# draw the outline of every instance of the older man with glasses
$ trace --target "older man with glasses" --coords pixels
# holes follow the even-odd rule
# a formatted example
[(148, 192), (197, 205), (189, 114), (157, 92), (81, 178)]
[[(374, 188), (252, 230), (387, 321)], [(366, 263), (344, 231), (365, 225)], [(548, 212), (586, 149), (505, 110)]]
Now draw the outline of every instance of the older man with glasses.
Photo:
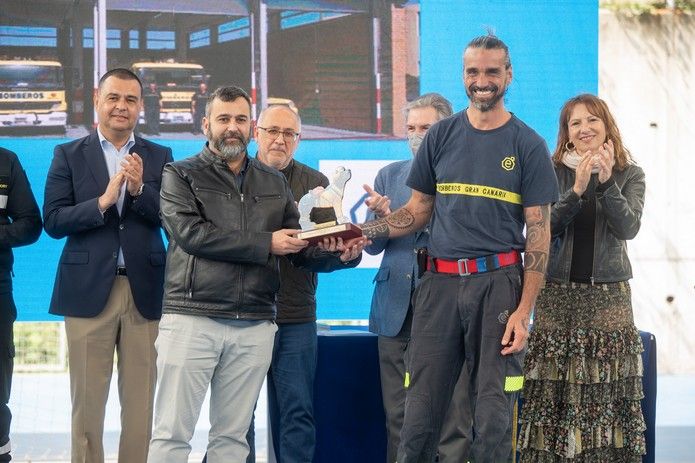
[[(317, 357), (316, 302), (317, 274), (294, 266), (283, 256), (279, 261), (281, 283), (277, 298), (277, 327), (268, 378), (268, 403), (274, 452), (277, 463), (304, 462), (314, 461), (315, 433), (313, 411), (313, 388)], [(287, 106), (274, 104), (261, 112), (254, 133), (258, 148), (257, 158), (261, 163), (279, 170), (286, 178), (295, 201), (317, 186), (328, 187), (329, 181), (325, 175), (295, 160), (294, 155), (300, 142), (301, 122), (299, 115)], [(250, 450), (246, 463), (255, 462), (254, 425), (253, 419), (247, 437)]]
[[(283, 257), (280, 261), (281, 284), (277, 300), (277, 330), (268, 380), (268, 403), (274, 450), (278, 463), (313, 461), (315, 442), (315, 432), (313, 412), (313, 387), (317, 360), (316, 303), (317, 274), (293, 266)], [(262, 163), (277, 169), (285, 175), (296, 202), (315, 186), (327, 187), (329, 182), (325, 175), (295, 160), (294, 156), (300, 141), (301, 121), (299, 115), (287, 106), (275, 105), (267, 108), (260, 115), (255, 131), (258, 148), (257, 157)], [(253, 459), (253, 451), (249, 457)]]

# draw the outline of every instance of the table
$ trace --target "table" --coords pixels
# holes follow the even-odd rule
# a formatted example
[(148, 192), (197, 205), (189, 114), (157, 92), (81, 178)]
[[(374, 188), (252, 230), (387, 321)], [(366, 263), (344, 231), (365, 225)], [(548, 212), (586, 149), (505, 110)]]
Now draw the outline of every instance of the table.
[[(318, 332), (318, 358), (314, 398), (317, 441), (314, 463), (383, 462), (386, 458), (386, 434), (379, 375), (377, 336), (363, 330), (353, 329), (343, 330), (335, 329)], [(643, 458), (643, 463), (655, 463), (655, 426), (657, 382), (656, 343), (655, 336), (647, 332), (639, 332), (644, 346), (643, 358), (644, 372), (643, 380), (644, 396), (642, 407), (647, 427), (645, 433), (647, 453)]]
[(655, 463), (655, 426), (656, 408), (657, 380), (656, 341), (653, 334), (646, 332), (640, 331), (640, 334), (644, 348), (642, 355), (644, 369), (643, 378), (643, 383), (644, 397), (641, 403), (646, 426), (645, 436), (647, 452), (643, 459), (643, 463)]
[(318, 332), (318, 355), (314, 399), (317, 444), (314, 463), (329, 463), (382, 462), (386, 460), (386, 432), (380, 384), (377, 341), (377, 336), (364, 330), (334, 330)]

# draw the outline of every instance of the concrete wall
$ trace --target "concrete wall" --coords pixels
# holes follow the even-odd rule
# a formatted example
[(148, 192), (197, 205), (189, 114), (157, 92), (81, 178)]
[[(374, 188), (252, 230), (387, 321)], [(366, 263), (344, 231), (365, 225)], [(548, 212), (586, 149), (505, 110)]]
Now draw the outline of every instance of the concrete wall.
[(695, 129), (695, 46), (695, 15), (674, 15), (667, 11), (654, 15), (631, 17), (601, 10), (599, 16), (599, 95), (607, 101), (616, 118), (626, 144), (646, 174), (647, 193), (641, 232), (629, 245), (634, 274), (632, 284), (636, 323), (638, 327), (656, 334), (658, 349), (658, 367), (660, 373), (695, 373), (695, 232)]

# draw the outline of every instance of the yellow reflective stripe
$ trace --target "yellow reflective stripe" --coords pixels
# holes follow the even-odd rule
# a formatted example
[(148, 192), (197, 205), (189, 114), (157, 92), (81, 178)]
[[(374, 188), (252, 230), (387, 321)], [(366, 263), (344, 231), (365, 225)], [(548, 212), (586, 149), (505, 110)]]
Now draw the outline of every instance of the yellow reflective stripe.
[(522, 390), (524, 382), (524, 376), (506, 376), (505, 381), (504, 392), (516, 392)]
[(406, 372), (405, 374), (404, 387), (407, 388), (409, 387), (410, 381), (410, 377), (409, 372)]
[(483, 185), (479, 185), (459, 183), (442, 183), (437, 185), (437, 192), (441, 194), (456, 194), (483, 197), (499, 200), (516, 204), (522, 204), (522, 199), (520, 194), (497, 188)]

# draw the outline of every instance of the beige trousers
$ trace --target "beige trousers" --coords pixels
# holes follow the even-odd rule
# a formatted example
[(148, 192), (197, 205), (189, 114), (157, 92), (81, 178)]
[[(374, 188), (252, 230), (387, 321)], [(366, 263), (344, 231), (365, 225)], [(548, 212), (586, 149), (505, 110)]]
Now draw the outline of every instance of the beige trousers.
[(114, 350), (116, 350), (118, 362), (118, 389), (121, 408), (121, 431), (118, 458), (119, 463), (146, 463), (152, 424), (154, 392), (156, 377), (156, 353), (154, 345), (158, 330), (158, 320), (146, 320), (138, 311), (134, 303), (127, 277), (117, 276), (104, 309), (98, 316), (91, 318), (65, 317), (65, 323), (69, 354), (69, 364), (72, 406), (72, 463), (104, 463), (103, 436), (105, 410), (113, 368)]

